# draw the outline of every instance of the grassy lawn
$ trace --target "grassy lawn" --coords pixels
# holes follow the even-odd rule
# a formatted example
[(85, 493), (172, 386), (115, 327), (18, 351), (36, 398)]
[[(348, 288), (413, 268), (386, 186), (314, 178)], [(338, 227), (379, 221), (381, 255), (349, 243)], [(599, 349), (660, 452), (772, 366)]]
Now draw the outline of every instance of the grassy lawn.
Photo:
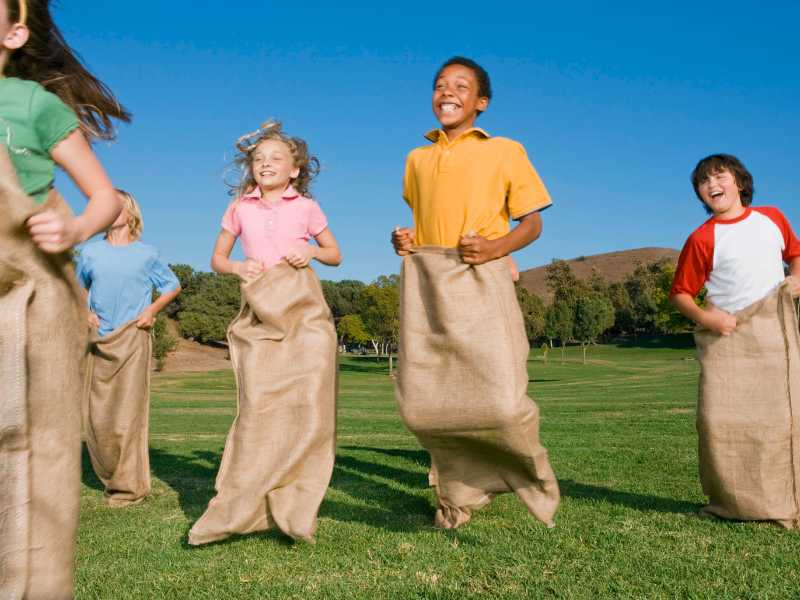
[(428, 457), (399, 421), (385, 364), (366, 358), (342, 360), (337, 461), (331, 487), (322, 507), (317, 545), (293, 544), (276, 532), (241, 537), (199, 549), (186, 546), (186, 533), (210, 500), (227, 430), (236, 408), (233, 375), (225, 372), (154, 377), (151, 425), (151, 455), (154, 493), (144, 504), (120, 511), (104, 507), (100, 487), (84, 455), (84, 483), (78, 549), (77, 593), (79, 598), (474, 598), (800, 598), (800, 535), (765, 524), (701, 520), (692, 516), (703, 500), (698, 482), (694, 420), (698, 367), (685, 340), (673, 339), (663, 343), (599, 347), (589, 350), (589, 364), (581, 364), (579, 348), (568, 348), (566, 363), (555, 350), (545, 365), (534, 351), (529, 364), (531, 394), (541, 406), (543, 443), (548, 449), (564, 495), (554, 531), (532, 519), (512, 494), (499, 497), (460, 531), (433, 531), (433, 495), (426, 485)]

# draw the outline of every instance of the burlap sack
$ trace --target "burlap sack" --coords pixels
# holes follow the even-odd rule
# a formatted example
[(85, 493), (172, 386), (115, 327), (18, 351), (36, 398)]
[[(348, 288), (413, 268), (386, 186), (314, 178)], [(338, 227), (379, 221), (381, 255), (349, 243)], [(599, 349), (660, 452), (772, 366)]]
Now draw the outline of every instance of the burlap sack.
[(498, 260), (474, 267), (463, 263), (455, 250), (425, 247), (404, 258), (401, 277), (400, 340), (396, 395), (403, 421), (433, 458), (429, 482), (435, 487), (439, 504), (434, 524), (444, 528), (455, 528), (469, 520), (472, 511), (487, 504), (495, 494), (513, 491), (536, 518), (551, 525), (560, 500), (559, 489), (546, 452), (539, 442), (539, 414), (537, 405), (527, 396), (528, 376), (526, 365), (529, 349), (523, 321), (506, 261)]
[(94, 336), (90, 341), (83, 414), (87, 447), (95, 473), (105, 486), (106, 501), (110, 506), (121, 507), (140, 502), (150, 492), (151, 486), (148, 449), (150, 376), (150, 362), (152, 351), (152, 338), (149, 331), (138, 328), (134, 319), (104, 337)]
[(312, 541), (316, 530), (318, 510), (331, 478), (335, 451), (336, 360), (337, 339), (330, 311), (324, 299), (319, 281), (311, 268), (297, 269), (283, 263), (271, 268), (258, 279), (242, 287), (243, 308), (228, 329), (229, 348), (238, 386), (238, 413), (228, 435), (216, 484), (217, 495), (189, 532), (189, 544), (197, 545), (220, 540), (234, 534), (244, 534), (276, 526), (291, 538)]
[(730, 336), (723, 336), (707, 330), (697, 332), (695, 336), (701, 371), (697, 417), (700, 475), (703, 490), (710, 500), (702, 512), (736, 520), (775, 520), (788, 527), (796, 526), (800, 511), (800, 349), (797, 322), (791, 292), (798, 280), (789, 277), (773, 294), (735, 314), (738, 326)]
[[(52, 600), (72, 597), (76, 531), (78, 520), (80, 480), (80, 405), (83, 359), (86, 347), (85, 313), (68, 255), (47, 255), (39, 251), (30, 240), (24, 225), (27, 218), (42, 209), (21, 191), (4, 147), (0, 144), (0, 387), (3, 395), (0, 404), (0, 599), (18, 598)], [(70, 210), (57, 194), (52, 193), (45, 206), (66, 212)]]

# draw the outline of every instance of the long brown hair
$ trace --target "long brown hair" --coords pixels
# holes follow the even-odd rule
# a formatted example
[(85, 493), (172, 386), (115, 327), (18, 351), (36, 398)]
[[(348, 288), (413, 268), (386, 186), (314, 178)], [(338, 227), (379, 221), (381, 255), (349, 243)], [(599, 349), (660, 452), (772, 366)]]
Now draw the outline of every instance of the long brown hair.
[(253, 154), (259, 144), (267, 140), (278, 140), (286, 144), (291, 153), (294, 165), (299, 171), (298, 177), (292, 180), (291, 184), (301, 196), (311, 197), (310, 187), (313, 179), (317, 176), (320, 170), (320, 163), (316, 156), (310, 154), (306, 142), (300, 138), (287, 136), (282, 130), (282, 126), (279, 121), (269, 120), (262, 124), (258, 130), (241, 136), (235, 143), (238, 153), (234, 159), (234, 165), (239, 169), (240, 181), (230, 185), (232, 195), (241, 196), (254, 190), (256, 186), (252, 171)]
[[(29, 39), (23, 47), (11, 53), (3, 75), (37, 82), (56, 95), (77, 114), (84, 134), (90, 138), (112, 139), (116, 136), (111, 118), (130, 123), (131, 115), (116, 99), (109, 88), (90, 73), (66, 42), (50, 15), (50, 0), (27, 0), (27, 23), (30, 33)], [(6, 0), (12, 23), (20, 19), (20, 0)]]

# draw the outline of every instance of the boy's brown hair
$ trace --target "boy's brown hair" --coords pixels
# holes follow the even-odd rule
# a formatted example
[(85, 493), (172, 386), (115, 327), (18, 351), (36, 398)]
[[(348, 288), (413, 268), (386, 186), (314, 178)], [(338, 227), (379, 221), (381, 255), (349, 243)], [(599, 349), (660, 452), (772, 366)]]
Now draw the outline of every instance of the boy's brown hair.
[(37, 82), (57, 96), (77, 114), (83, 133), (89, 138), (113, 139), (115, 133), (111, 118), (129, 123), (131, 115), (116, 99), (108, 87), (89, 72), (66, 42), (52, 18), (50, 11), (50, 0), (14, 0), (0, 0), (6, 2), (11, 22), (18, 22), (24, 18), (29, 31), (29, 38), (25, 45), (11, 53), (3, 75)]
[(751, 205), (754, 192), (753, 178), (751, 174), (737, 157), (727, 154), (715, 154), (706, 157), (699, 161), (692, 173), (691, 180), (695, 193), (705, 208), (707, 213), (712, 214), (713, 212), (704, 202), (699, 192), (700, 185), (708, 179), (710, 175), (719, 173), (726, 170), (733, 176), (740, 191), (741, 204), (746, 207)]

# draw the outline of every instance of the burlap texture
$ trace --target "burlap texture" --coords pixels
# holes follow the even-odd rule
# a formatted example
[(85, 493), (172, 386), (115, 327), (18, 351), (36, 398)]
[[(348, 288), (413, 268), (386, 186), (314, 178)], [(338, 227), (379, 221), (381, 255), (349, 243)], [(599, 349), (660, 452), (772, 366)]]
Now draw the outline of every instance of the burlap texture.
[(148, 448), (150, 385), (150, 362), (152, 351), (152, 338), (149, 331), (138, 328), (134, 319), (103, 337), (93, 336), (90, 341), (83, 409), (84, 429), (88, 451), (95, 472), (104, 485), (106, 501), (111, 506), (122, 507), (141, 501), (151, 490)]
[(526, 365), (529, 349), (521, 313), (506, 262), (498, 260), (474, 267), (463, 263), (455, 250), (425, 247), (402, 259), (399, 360), (396, 395), (403, 421), (432, 456), (432, 467), (429, 479), (437, 492), (438, 502), (435, 525), (451, 529), (468, 521), (473, 510), (486, 505), (495, 494), (513, 491), (537, 519), (551, 525), (560, 499), (559, 489), (545, 449), (539, 441), (539, 413), (537, 405), (527, 396), (528, 376)]
[[(0, 407), (0, 599), (19, 598), (53, 600), (72, 597), (76, 531), (78, 520), (80, 480), (80, 405), (83, 359), (86, 347), (85, 311), (73, 272), (69, 255), (45, 255), (34, 246), (24, 225), (28, 217), (43, 209), (21, 191), (4, 147), (0, 144), (0, 387), (3, 397)], [(70, 209), (56, 193), (52, 193), (44, 207), (66, 212)]]
[(336, 360), (337, 340), (330, 311), (324, 299), (319, 281), (311, 268), (297, 269), (283, 263), (271, 268), (258, 279), (242, 287), (243, 308), (228, 329), (228, 340), (238, 388), (238, 412), (227, 438), (216, 485), (217, 494), (189, 534), (189, 543), (195, 545), (216, 541), (236, 533), (244, 534), (276, 526), (291, 538), (312, 541), (317, 527), (317, 515), (332, 474), (335, 451)]
[(695, 337), (701, 370), (697, 416), (700, 475), (703, 490), (710, 500), (703, 512), (738, 520), (776, 520), (787, 526), (797, 526), (800, 515), (800, 416), (800, 347), (797, 322), (791, 293), (798, 280), (789, 277), (773, 294), (735, 314), (738, 326), (730, 336), (723, 336), (707, 330), (696, 332)]

